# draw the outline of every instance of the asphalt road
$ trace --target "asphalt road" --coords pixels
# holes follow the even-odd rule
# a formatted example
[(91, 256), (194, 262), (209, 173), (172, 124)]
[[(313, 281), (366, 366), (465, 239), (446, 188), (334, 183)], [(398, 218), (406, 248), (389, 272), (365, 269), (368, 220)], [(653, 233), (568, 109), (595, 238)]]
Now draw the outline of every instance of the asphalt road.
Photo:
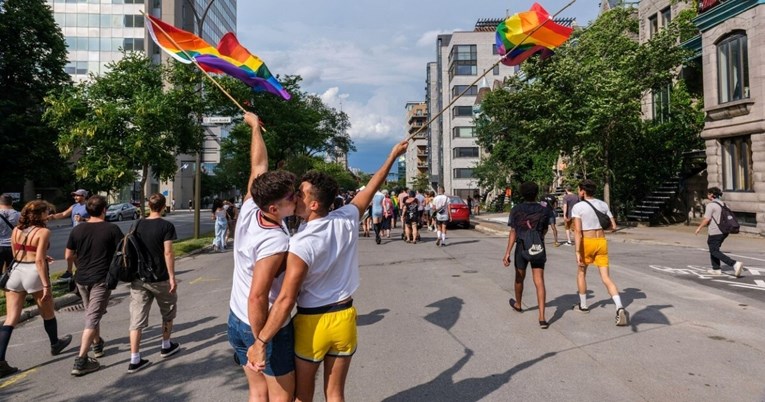
[[(49, 226), (51, 230), (51, 237), (49, 255), (60, 262), (54, 268), (59, 266), (64, 257), (64, 253), (71, 227), (67, 225), (69, 223), (68, 219), (53, 221)], [(184, 210), (169, 214), (164, 218), (172, 222), (176, 227), (176, 231), (179, 239), (189, 238), (193, 236), (194, 225), (193, 218), (193, 212)], [(213, 222), (210, 218), (209, 210), (202, 210), (200, 217), (201, 225), (200, 230), (202, 234), (213, 231)], [(123, 233), (127, 231), (136, 221), (132, 220), (112, 222), (119, 226)]]
[[(348, 401), (699, 401), (765, 401), (764, 287), (756, 285), (764, 280), (765, 248), (738, 257), (750, 265), (741, 279), (704, 276), (709, 255), (703, 250), (684, 247), (612, 242), (609, 246), (612, 276), (631, 315), (631, 326), (615, 327), (613, 305), (593, 268), (588, 272), (590, 314), (574, 312), (569, 308), (576, 300), (574, 255), (570, 247), (549, 248), (546, 272), (548, 330), (538, 329), (537, 306), (532, 279), (527, 278), (522, 313), (513, 312), (507, 301), (513, 294), (512, 272), (500, 264), (507, 238), (466, 230), (453, 230), (446, 248), (435, 247), (433, 234), (425, 232), (423, 242), (412, 246), (394, 238), (375, 246), (373, 238), (360, 238), (361, 286), (353, 298), (358, 311), (359, 347), (353, 360), (346, 390)], [(14, 331), (6, 359), (24, 372), (0, 381), (0, 400), (60, 400), (77, 401), (130, 400), (197, 401), (246, 400), (246, 383), (240, 369), (234, 365), (226, 331), (232, 265), (231, 252), (201, 255), (179, 261), (179, 310), (174, 336), (182, 345), (181, 353), (164, 360), (159, 357), (159, 315), (154, 307), (144, 339), (144, 355), (153, 365), (131, 376), (125, 373), (129, 359), (127, 288), (118, 287), (101, 327), (106, 346), (102, 370), (77, 379), (69, 375), (82, 329), (82, 312), (74, 308), (58, 313), (60, 332), (73, 334), (77, 340), (62, 355), (51, 358), (39, 317), (25, 322)], [(317, 400), (323, 399), (318, 385)]]

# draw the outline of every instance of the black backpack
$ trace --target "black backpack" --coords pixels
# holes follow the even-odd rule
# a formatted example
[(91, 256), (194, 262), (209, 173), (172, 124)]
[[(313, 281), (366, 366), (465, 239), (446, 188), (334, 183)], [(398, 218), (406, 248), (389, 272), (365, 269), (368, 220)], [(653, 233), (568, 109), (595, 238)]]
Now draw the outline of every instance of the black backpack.
[(525, 226), (526, 230), (517, 230), (517, 245), (523, 258), (530, 262), (533, 268), (535, 263), (544, 263), (546, 260), (546, 249), (544, 243), (543, 237), (547, 227), (548, 210), (542, 207), (537, 212), (529, 213), (519, 216), (514, 216), (516, 226)]
[(130, 229), (120, 241), (117, 246), (115, 253), (112, 259), (107, 277), (107, 285), (109, 289), (115, 289), (119, 281), (131, 282), (137, 278), (145, 282), (156, 282), (158, 278), (151, 255), (148, 251), (145, 245), (136, 231), (141, 221), (139, 219)]
[(732, 211), (723, 203), (718, 203), (721, 207), (720, 221), (716, 223), (720, 231), (724, 234), (735, 234), (739, 233), (740, 229), (740, 225), (737, 219)]

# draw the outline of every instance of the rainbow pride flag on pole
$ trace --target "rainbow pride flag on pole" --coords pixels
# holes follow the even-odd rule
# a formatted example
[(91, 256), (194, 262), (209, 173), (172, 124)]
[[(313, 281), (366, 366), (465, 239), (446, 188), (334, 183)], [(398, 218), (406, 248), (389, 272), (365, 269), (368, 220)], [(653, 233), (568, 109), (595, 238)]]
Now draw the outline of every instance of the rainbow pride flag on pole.
[(146, 15), (150, 22), (147, 27), (150, 34), (155, 43), (173, 58), (184, 64), (192, 63), (192, 59), (206, 72), (213, 73), (226, 74), (238, 79), (257, 91), (266, 91), (289, 101), (291, 96), (271, 73), (263, 61), (240, 44), (233, 33), (227, 33), (221, 40), (217, 48), (212, 46), (199, 37), (189, 32), (179, 29), (156, 18)]
[[(509, 17), (498, 25), (496, 31), (496, 43), (499, 53), (503, 56), (502, 63), (509, 66), (518, 65), (534, 54), (540, 53), (543, 58), (548, 57), (553, 53), (552, 49), (561, 46), (571, 35), (574, 29), (557, 23), (550, 19), (547, 11), (539, 3), (535, 3), (529, 11), (517, 13)], [(532, 31), (540, 25), (542, 26), (529, 36)]]

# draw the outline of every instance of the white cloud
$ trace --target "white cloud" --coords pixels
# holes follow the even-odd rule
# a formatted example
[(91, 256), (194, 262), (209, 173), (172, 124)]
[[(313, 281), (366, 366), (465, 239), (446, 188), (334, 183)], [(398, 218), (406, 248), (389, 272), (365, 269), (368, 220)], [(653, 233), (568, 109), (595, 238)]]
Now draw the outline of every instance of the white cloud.
[(460, 31), (460, 29), (455, 29), (453, 30), (431, 30), (423, 33), (417, 41), (416, 44), (419, 47), (430, 47), (435, 48), (438, 35), (449, 34), (455, 31)]
[(350, 94), (341, 92), (339, 87), (331, 87), (319, 95), (324, 103), (339, 110), (342, 109), (349, 117), (351, 124), (349, 134), (355, 142), (364, 142), (394, 138), (401, 134), (395, 129), (403, 119), (403, 106), (401, 115), (396, 115), (395, 111), (389, 110), (389, 101), (383, 101), (387, 96), (381, 93), (370, 97), (367, 102), (359, 102), (352, 99)]

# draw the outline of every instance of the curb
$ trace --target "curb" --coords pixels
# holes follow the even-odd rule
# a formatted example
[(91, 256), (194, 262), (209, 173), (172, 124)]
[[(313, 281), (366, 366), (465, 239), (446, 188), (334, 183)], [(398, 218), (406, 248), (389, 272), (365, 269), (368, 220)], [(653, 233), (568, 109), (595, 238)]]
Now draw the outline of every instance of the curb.
[[(58, 310), (60, 309), (79, 302), (81, 300), (80, 297), (73, 293), (66, 293), (68, 294), (54, 298), (54, 310)], [(39, 308), (35, 305), (23, 309), (20, 316), (18, 323), (19, 324), (26, 321), (39, 315)]]

